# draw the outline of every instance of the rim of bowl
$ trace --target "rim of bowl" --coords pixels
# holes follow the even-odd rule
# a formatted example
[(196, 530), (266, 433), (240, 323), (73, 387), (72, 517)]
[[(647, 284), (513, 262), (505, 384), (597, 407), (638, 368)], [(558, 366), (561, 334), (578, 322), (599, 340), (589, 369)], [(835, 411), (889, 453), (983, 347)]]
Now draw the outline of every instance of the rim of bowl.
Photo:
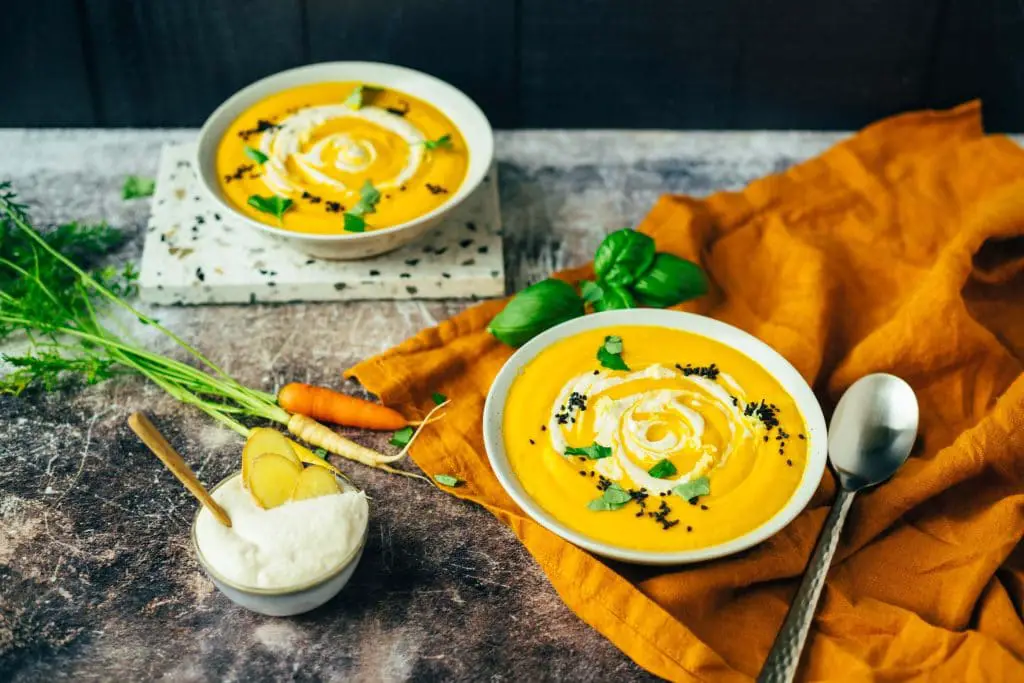
[[(331, 242), (341, 240), (352, 242), (369, 240), (376, 236), (394, 233), (420, 225), (446, 213), (462, 203), (481, 183), (493, 164), (494, 136), (489, 120), (477, 104), (458, 88), (439, 78), (411, 68), (382, 62), (356, 61), (332, 61), (315, 63), (280, 71), (258, 80), (237, 91), (217, 107), (204, 122), (197, 137), (195, 162), (197, 179), (206, 196), (238, 219), (269, 234), (285, 238), (318, 242)], [(467, 166), (467, 175), (458, 189), (447, 200), (431, 211), (399, 224), (361, 233), (344, 233), (322, 234), (288, 230), (263, 223), (242, 212), (220, 194), (215, 178), (210, 178), (205, 169), (203, 150), (205, 142), (237, 103), (244, 101), (254, 93), (282, 81), (310, 73), (328, 72), (338, 68), (353, 69), (366, 68), (390, 72), (389, 77), (402, 76), (423, 79), (432, 88), (446, 91), (446, 95), (460, 101), (460, 105), (468, 110), (471, 117), (477, 117), (484, 130), (480, 137), (472, 141), (453, 120), (466, 140), (468, 158), (472, 160), (476, 156), (485, 160), (470, 174), (471, 164)], [(304, 82), (288, 83), (262, 94), (257, 100), (294, 87), (332, 80), (329, 74)], [(448, 116), (447, 112), (427, 97), (419, 97)], [(239, 112), (224, 124), (224, 130), (243, 112)]]
[[(539, 335), (517, 350), (502, 367), (491, 386), (485, 401), (483, 427), (485, 446), (491, 466), (506, 492), (527, 515), (546, 529), (582, 548), (604, 557), (636, 564), (657, 565), (685, 564), (713, 559), (737, 553), (758, 544), (784, 528), (805, 508), (819, 485), (827, 460), (827, 430), (821, 407), (808, 384), (799, 373), (784, 357), (763, 341), (736, 327), (708, 317), (678, 311), (654, 309), (630, 309), (589, 314), (560, 324)], [(794, 401), (804, 420), (807, 440), (807, 463), (797, 487), (785, 505), (766, 522), (734, 539), (703, 548), (673, 551), (640, 550), (599, 541), (561, 522), (534, 500), (521, 484), (508, 459), (504, 444), (503, 414), (509, 391), (521, 368), (554, 343), (582, 332), (617, 325), (626, 325), (669, 328), (703, 336), (734, 349), (754, 361), (775, 378)], [(771, 371), (766, 367), (765, 358), (775, 367)]]
[[(316, 578), (294, 587), (280, 588), (261, 588), (242, 585), (227, 578), (212, 568), (203, 555), (196, 537), (196, 528), (199, 516), (206, 507), (200, 504), (193, 518), (190, 534), (194, 551), (199, 562), (205, 571), (218, 581), (236, 590), (247, 594), (265, 596), (284, 596), (302, 592), (316, 587), (332, 579), (346, 569), (359, 555), (363, 550), (368, 540), (369, 518), (365, 526), (360, 543), (336, 565)], [(241, 469), (224, 478), (210, 490), (211, 495), (234, 478), (241, 477)], [(357, 487), (335, 475), (336, 479), (348, 490), (360, 491)]]

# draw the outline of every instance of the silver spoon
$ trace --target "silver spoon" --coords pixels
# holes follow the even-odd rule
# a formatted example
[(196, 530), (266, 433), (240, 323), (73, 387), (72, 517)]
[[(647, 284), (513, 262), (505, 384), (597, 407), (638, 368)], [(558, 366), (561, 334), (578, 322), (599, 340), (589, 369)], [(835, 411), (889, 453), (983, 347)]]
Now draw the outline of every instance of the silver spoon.
[(842, 395), (829, 425), (828, 448), (831, 463), (838, 475), (841, 488), (826, 520), (798, 591), (757, 680), (762, 683), (780, 683), (794, 680), (801, 654), (843, 525), (856, 493), (866, 487), (878, 484), (892, 476), (906, 460), (916, 438), (919, 414), (916, 397), (910, 386), (900, 378), (887, 374), (872, 374), (858, 380)]

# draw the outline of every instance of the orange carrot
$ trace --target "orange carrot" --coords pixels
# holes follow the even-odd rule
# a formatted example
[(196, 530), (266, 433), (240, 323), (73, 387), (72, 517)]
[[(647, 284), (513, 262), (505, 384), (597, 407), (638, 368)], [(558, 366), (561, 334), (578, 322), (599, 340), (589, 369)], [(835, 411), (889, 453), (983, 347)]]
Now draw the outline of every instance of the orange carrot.
[(400, 413), (388, 407), (326, 388), (300, 383), (288, 383), (280, 389), (277, 398), (279, 406), (290, 413), (302, 415), (321, 421), (373, 430), (392, 431), (407, 427), (410, 423)]

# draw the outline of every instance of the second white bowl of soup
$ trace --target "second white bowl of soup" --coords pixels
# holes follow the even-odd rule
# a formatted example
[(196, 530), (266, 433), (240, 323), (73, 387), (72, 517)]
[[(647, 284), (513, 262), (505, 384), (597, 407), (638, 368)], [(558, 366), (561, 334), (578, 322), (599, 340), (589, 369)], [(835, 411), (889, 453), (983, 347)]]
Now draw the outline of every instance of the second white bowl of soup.
[(483, 112), (466, 96), (451, 85), (426, 74), (399, 66), (366, 62), (332, 62), (297, 68), (262, 79), (235, 94), (216, 110), (203, 126), (198, 145), (197, 174), (208, 196), (236, 220), (322, 259), (362, 259), (397, 248), (423, 235), (476, 189), (490, 168), (493, 157), (493, 133)]

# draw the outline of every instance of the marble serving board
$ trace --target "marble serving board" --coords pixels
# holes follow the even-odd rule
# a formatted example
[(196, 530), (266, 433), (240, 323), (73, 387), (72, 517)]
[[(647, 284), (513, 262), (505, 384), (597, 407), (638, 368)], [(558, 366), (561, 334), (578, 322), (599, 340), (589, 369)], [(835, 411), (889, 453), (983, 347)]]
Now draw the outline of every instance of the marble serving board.
[(204, 197), (192, 168), (195, 149), (194, 144), (168, 144), (163, 146), (141, 264), (140, 289), (142, 300), (156, 304), (198, 304), (389, 299), (493, 298), (505, 294), (504, 260), (496, 172), (494, 168), (477, 189), (440, 226), (412, 244), (392, 252), (361, 261), (328, 261), (313, 258), (246, 225), (233, 223), (229, 215)]

